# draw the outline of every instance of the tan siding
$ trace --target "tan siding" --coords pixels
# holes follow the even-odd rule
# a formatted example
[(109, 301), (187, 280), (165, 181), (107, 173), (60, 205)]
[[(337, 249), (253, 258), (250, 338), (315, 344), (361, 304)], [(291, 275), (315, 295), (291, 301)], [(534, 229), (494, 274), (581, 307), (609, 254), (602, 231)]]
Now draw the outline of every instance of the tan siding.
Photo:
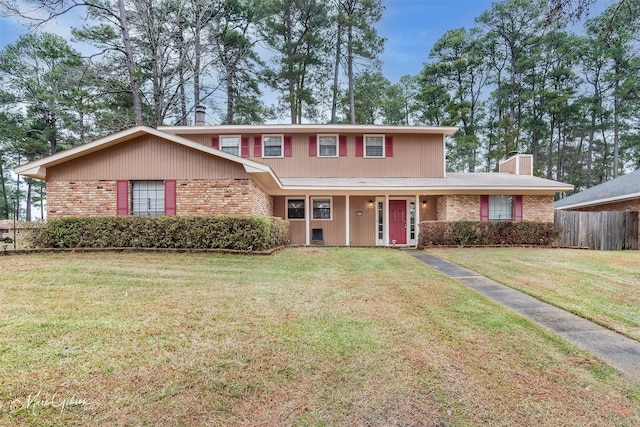
[[(437, 196), (421, 196), (419, 205), (420, 213), (420, 221), (429, 221), (438, 219), (437, 210)], [(426, 207), (421, 203), (426, 200)]]
[(520, 175), (532, 175), (532, 163), (533, 159), (532, 156), (520, 156), (519, 159), (520, 164), (519, 165), (519, 169)]
[[(250, 159), (270, 166), (279, 177), (440, 177), (444, 176), (444, 145), (442, 141), (442, 135), (433, 134), (429, 135), (393, 135), (393, 157), (381, 159), (355, 157), (356, 135), (347, 135), (347, 156), (330, 158), (309, 156), (309, 135), (292, 135), (292, 157), (269, 159), (260, 157), (261, 153), (254, 153), (254, 144), (255, 138), (261, 139), (260, 135), (245, 135), (241, 137), (250, 137)], [(212, 135), (181, 135), (191, 140), (209, 146)]]
[(78, 180), (151, 179), (245, 179), (249, 178), (243, 167), (233, 162), (211, 156), (150, 135), (125, 142), (51, 168), (47, 169), (47, 180)]
[[(345, 197), (333, 197), (331, 206), (332, 212), (332, 220), (315, 220), (311, 219), (310, 224), (311, 229), (319, 228), (323, 229), (324, 245), (331, 246), (345, 246)], [(312, 199), (311, 197), (308, 212), (312, 215)], [(314, 197), (315, 198), (323, 198), (322, 196)]]
[[(368, 200), (375, 199), (372, 197), (350, 197), (350, 237), (353, 246), (375, 246), (376, 242), (376, 204), (369, 208)], [(357, 216), (355, 212), (362, 211), (363, 216)]]
[(516, 163), (517, 157), (514, 157), (507, 160), (499, 165), (499, 172), (504, 173), (509, 173), (516, 174)]

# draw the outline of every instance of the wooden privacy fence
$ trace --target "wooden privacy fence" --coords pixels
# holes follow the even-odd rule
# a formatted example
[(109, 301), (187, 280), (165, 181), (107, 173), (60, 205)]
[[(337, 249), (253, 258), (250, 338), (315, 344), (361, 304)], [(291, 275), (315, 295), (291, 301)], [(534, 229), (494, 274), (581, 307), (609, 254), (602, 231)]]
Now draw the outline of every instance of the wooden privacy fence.
[(559, 232), (557, 246), (566, 247), (585, 247), (598, 250), (611, 250), (638, 249), (638, 212), (607, 211), (595, 212), (587, 212), (555, 210), (555, 225)]

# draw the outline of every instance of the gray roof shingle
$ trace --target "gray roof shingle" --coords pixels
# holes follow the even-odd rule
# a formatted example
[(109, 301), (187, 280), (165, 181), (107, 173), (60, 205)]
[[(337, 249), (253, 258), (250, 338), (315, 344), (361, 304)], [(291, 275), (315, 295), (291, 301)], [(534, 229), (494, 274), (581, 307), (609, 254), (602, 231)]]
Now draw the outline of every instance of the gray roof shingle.
[(557, 209), (564, 209), (585, 206), (602, 204), (630, 198), (640, 197), (640, 169), (633, 172), (595, 186), (583, 191), (557, 201), (553, 206)]

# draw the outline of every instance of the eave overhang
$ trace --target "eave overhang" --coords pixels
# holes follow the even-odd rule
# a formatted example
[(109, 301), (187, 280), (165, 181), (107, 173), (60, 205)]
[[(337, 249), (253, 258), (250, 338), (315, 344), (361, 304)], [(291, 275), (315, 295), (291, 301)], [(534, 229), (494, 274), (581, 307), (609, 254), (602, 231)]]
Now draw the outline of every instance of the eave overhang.
[(555, 209), (562, 210), (568, 210), (586, 207), (598, 206), (613, 203), (620, 202), (628, 200), (640, 198), (640, 193), (636, 193), (632, 194), (627, 194), (619, 196), (587, 201), (573, 204), (555, 207)]
[(329, 133), (352, 134), (429, 134), (452, 135), (458, 131), (458, 127), (422, 126), (400, 126), (378, 125), (304, 124), (291, 125), (275, 124), (263, 124), (261, 125), (230, 125), (208, 126), (165, 126), (157, 128), (161, 131), (173, 134), (189, 135), (210, 134), (278, 134), (282, 133), (291, 134), (318, 134)]

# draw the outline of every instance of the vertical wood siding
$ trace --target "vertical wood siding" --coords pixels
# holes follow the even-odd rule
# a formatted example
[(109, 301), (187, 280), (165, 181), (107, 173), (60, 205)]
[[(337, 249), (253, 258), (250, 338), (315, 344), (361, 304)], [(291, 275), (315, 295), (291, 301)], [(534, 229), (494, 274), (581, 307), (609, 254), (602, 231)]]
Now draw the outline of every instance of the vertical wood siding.
[[(376, 203), (373, 207), (369, 207), (368, 200), (375, 200), (375, 197), (359, 197), (350, 197), (350, 236), (353, 246), (375, 246), (376, 242)], [(356, 215), (359, 210), (364, 214), (361, 216)]]
[[(339, 135), (339, 156), (324, 158), (310, 155), (310, 138), (316, 135), (291, 135), (291, 152), (286, 146), (286, 158), (261, 158), (261, 135), (241, 135), (249, 138), (251, 149), (249, 158), (270, 166), (279, 177), (428, 177), (444, 177), (444, 149), (441, 135), (387, 135), (387, 151), (392, 143), (392, 156), (380, 159), (357, 156), (356, 141), (362, 139), (362, 135)], [(213, 135), (180, 135), (195, 142), (210, 146)]]
[[(47, 171), (47, 180), (115, 180), (153, 179), (158, 180), (169, 179), (214, 179), (218, 178), (237, 179), (246, 179), (250, 177), (241, 165), (222, 159), (149, 135), (125, 142), (65, 163), (61, 165), (50, 167)], [(212, 137), (207, 137), (209, 144)]]

